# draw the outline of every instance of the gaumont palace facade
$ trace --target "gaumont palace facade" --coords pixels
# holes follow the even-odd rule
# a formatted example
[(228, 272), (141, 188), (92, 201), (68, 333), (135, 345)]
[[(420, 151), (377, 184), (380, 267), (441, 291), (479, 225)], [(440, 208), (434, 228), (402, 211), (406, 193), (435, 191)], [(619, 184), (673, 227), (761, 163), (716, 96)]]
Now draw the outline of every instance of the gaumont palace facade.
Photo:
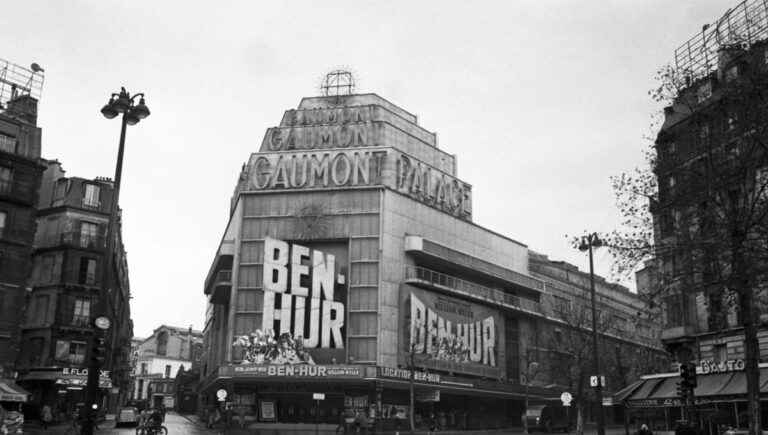
[[(569, 326), (563, 316), (588, 301), (588, 276), (573, 266), (530, 251), (526, 245), (473, 223), (472, 186), (458, 178), (456, 156), (437, 148), (436, 135), (419, 126), (414, 115), (373, 93), (303, 98), (297, 108), (285, 112), (278, 127), (268, 128), (260, 147), (243, 166), (231, 204), (230, 217), (204, 285), (207, 306), (200, 391), (203, 409), (224, 405), (243, 411), (250, 425), (271, 424), (338, 423), (344, 411), (365, 412), (382, 429), (408, 426), (409, 384), (413, 366), (417, 421), (434, 412), (443, 427), (468, 428), (519, 426), (525, 393), (536, 400), (559, 397), (568, 380), (558, 379), (557, 371), (548, 367), (558, 339)], [(614, 331), (603, 331), (605, 347), (650, 353), (654, 363), (664, 364), (654, 340), (659, 328), (633, 319), (643, 303), (625, 288), (598, 280), (600, 310), (624, 323)], [(538, 376), (526, 382), (526, 372), (532, 360), (537, 360)]]

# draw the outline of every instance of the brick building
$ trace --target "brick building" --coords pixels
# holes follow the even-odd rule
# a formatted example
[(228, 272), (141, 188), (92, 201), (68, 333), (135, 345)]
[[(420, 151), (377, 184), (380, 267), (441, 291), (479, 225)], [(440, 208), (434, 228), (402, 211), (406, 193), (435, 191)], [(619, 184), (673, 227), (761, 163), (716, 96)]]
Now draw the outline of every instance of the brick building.
[[(36, 225), (35, 214), (39, 188), (44, 167), (41, 163), (41, 129), (37, 125), (38, 99), (31, 93), (32, 89), (22, 87), (27, 80), (21, 80), (21, 76), (1, 76), (0, 78), (0, 378), (13, 378), (20, 345), (19, 327), (25, 307), (32, 248)], [(0, 59), (0, 69), (15, 70), (26, 77), (34, 76), (33, 72)], [(40, 87), (33, 89), (39, 98)], [(37, 86), (43, 82), (35, 80)]]
[(113, 323), (107, 334), (107, 355), (100, 382), (103, 401), (102, 405), (111, 410), (126, 400), (129, 387), (131, 339), (133, 332), (129, 301), (130, 297), (127, 260), (121, 237), (120, 222), (117, 223), (113, 280), (108, 286), (103, 283), (107, 225), (113, 193), (112, 181), (104, 178), (88, 179), (67, 176), (58, 161), (47, 161), (39, 196), (37, 225), (30, 283), (32, 287), (22, 329), (23, 344), (18, 362), (19, 380), (33, 395), (33, 406), (52, 405), (56, 411), (71, 412), (71, 406), (84, 400), (89, 351), (87, 346), (93, 330), (90, 319), (99, 297), (106, 297), (107, 312)]

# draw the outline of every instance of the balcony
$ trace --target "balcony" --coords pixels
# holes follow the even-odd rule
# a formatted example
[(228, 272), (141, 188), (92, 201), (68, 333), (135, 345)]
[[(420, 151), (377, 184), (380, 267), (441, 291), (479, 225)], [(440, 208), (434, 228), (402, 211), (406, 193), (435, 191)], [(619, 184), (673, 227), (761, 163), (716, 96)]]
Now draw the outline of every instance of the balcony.
[(69, 354), (63, 357), (57, 357), (56, 361), (63, 363), (74, 366), (79, 366), (85, 363), (85, 354)]
[(101, 210), (101, 202), (98, 200), (91, 199), (87, 198), (83, 198), (81, 204), (83, 208), (94, 210)]
[(229, 301), (232, 285), (232, 270), (220, 270), (214, 275), (211, 286), (212, 290), (208, 292), (212, 304), (227, 304)]
[(73, 247), (87, 249), (104, 249), (106, 246), (106, 239), (104, 236), (77, 232), (66, 232), (62, 233), (42, 236), (36, 245), (41, 248), (63, 246)]
[(414, 284), (424, 285), (454, 294), (514, 310), (537, 314), (542, 314), (542, 308), (538, 302), (507, 293), (501, 290), (490, 288), (418, 266), (406, 266), (405, 282)]

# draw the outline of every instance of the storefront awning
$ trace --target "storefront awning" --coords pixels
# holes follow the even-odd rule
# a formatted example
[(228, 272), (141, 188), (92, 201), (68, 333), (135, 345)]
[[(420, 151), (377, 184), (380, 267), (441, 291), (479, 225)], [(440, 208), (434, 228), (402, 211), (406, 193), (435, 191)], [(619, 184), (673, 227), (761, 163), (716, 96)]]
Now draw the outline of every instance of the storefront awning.
[(678, 376), (673, 378), (667, 378), (663, 379), (661, 383), (652, 391), (647, 399), (656, 400), (672, 399), (677, 397), (677, 383), (679, 380)]
[(12, 380), (0, 379), (0, 401), (21, 402), (27, 402), (28, 396), (31, 394), (19, 386)]

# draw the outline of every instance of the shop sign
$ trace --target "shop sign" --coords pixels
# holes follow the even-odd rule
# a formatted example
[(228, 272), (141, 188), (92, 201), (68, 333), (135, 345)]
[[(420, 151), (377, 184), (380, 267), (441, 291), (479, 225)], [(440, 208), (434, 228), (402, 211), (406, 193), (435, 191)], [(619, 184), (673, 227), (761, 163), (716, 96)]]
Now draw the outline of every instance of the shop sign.
[(346, 408), (359, 409), (363, 409), (368, 407), (368, 396), (344, 396), (344, 407)]
[(313, 400), (325, 400), (325, 394), (323, 393), (313, 393)]
[(257, 156), (250, 167), (249, 179), (252, 188), (257, 190), (278, 189), (318, 188), (368, 186), (381, 184), (381, 171), (387, 154), (386, 150), (374, 150), (370, 151), (354, 150), (303, 153), (286, 153), (261, 155)]
[(396, 162), (396, 172), (395, 189), (419, 201), (461, 218), (471, 218), (471, 186), (441, 171), (404, 154), (398, 154)]
[(237, 365), (226, 367), (231, 370), (225, 371), (225, 375), (232, 375), (236, 377), (255, 377), (278, 378), (335, 378), (339, 379), (348, 378), (362, 378), (362, 372), (361, 367), (357, 366), (317, 365), (302, 364), (298, 365), (290, 365), (286, 364), (280, 365), (244, 364), (242, 365)]
[[(411, 370), (401, 369), (389, 367), (378, 367), (378, 377), (407, 380), (411, 380)], [(437, 384), (441, 383), (440, 375), (436, 373), (431, 373), (420, 371), (415, 371), (413, 374), (414, 381)]]
[[(64, 367), (66, 368), (62, 368), (61, 374), (64, 375), (79, 376), (83, 376), (88, 377), (88, 368), (70, 368)], [(99, 370), (100, 377), (110, 377), (110, 371), (106, 370)]]
[(436, 390), (422, 391), (417, 391), (415, 394), (415, 400), (418, 402), (440, 402), (440, 390), (434, 389)]
[(668, 399), (650, 399), (632, 400), (627, 403), (631, 407), (672, 407), (681, 406), (682, 401), (678, 398), (672, 398)]
[(702, 360), (700, 363), (698, 372), (701, 374), (709, 374), (726, 373), (738, 371), (743, 371), (745, 368), (745, 363), (743, 359), (728, 360), (720, 362), (716, 362), (710, 359), (711, 360)]
[(503, 345), (503, 324), (496, 311), (480, 305), (468, 303), (461, 300), (409, 287), (411, 290), (408, 329), (410, 337), (408, 347), (418, 354), (422, 354), (437, 362), (444, 361), (452, 364), (451, 371), (461, 371), (462, 366), (477, 366), (496, 368), (503, 365), (503, 350), (498, 347)]

